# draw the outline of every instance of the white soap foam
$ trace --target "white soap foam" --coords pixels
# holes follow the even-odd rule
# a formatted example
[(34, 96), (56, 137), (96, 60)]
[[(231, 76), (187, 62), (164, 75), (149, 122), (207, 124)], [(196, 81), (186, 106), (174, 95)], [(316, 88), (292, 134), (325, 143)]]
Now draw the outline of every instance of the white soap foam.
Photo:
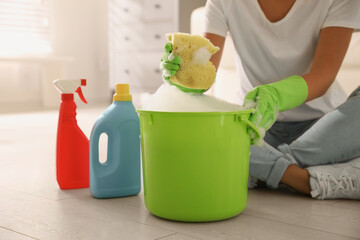
[(167, 83), (164, 83), (156, 92), (145, 99), (141, 106), (139, 110), (153, 111), (170, 112), (224, 112), (244, 110), (242, 106), (230, 103), (212, 96), (201, 94), (185, 93), (178, 89), (178, 88)]
[(171, 61), (175, 58), (174, 54), (172, 53), (168, 56), (168, 60)]
[(208, 61), (209, 61), (211, 57), (211, 53), (208, 51), (207, 47), (201, 47), (193, 52), (192, 59), (190, 65), (200, 64), (201, 65), (206, 65)]

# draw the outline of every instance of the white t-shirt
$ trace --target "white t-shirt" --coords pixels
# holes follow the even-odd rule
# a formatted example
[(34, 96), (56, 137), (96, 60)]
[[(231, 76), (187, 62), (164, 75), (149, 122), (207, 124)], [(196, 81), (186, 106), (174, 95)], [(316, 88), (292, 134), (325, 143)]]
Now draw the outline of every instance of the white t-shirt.
[[(277, 22), (272, 23), (265, 16), (257, 0), (208, 0), (206, 6), (206, 22), (205, 32), (211, 33), (226, 37), (229, 31), (234, 43), (236, 67), (244, 69), (247, 79), (241, 79), (240, 94), (242, 100), (246, 93), (257, 86), (278, 81), (293, 75), (305, 75), (309, 70), (313, 60), (321, 28), (333, 26), (352, 28), (360, 30), (360, 0), (297, 0), (284, 18)], [(324, 96), (308, 102), (294, 109), (280, 113), (278, 121), (299, 121), (318, 118), (330, 111), (343, 102), (347, 97), (336, 80)]]

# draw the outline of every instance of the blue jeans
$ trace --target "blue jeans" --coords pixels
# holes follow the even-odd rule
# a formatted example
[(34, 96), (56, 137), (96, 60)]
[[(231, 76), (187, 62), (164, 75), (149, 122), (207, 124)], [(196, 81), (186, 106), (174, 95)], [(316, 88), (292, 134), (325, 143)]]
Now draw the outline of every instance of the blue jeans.
[(251, 146), (249, 175), (265, 182), (268, 187), (273, 188), (277, 188), (284, 173), (288, 166), (292, 164), (296, 164), (303, 168), (312, 166), (323, 165), (346, 162), (356, 157), (360, 156), (360, 85), (343, 104), (319, 119), (301, 122), (277, 122), (266, 134), (264, 139), (266, 144), (263, 147)]

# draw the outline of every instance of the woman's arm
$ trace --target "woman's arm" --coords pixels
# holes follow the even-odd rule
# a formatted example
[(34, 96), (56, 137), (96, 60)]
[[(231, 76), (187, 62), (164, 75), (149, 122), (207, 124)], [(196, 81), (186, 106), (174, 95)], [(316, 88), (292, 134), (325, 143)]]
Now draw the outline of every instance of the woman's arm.
[(354, 30), (350, 28), (338, 27), (328, 27), (321, 30), (313, 62), (310, 71), (306, 74), (302, 76), (306, 82), (308, 86), (308, 96), (306, 100), (307, 101), (317, 98), (325, 94), (328, 89), (333, 82), (339, 70), (349, 45), (353, 31)]
[(218, 47), (221, 49), (211, 57), (210, 61), (215, 65), (216, 69), (218, 69), (218, 65), (219, 66), (222, 54), (225, 41), (225, 38), (219, 35), (214, 34), (210, 33), (204, 33), (204, 37), (210, 40), (213, 45)]

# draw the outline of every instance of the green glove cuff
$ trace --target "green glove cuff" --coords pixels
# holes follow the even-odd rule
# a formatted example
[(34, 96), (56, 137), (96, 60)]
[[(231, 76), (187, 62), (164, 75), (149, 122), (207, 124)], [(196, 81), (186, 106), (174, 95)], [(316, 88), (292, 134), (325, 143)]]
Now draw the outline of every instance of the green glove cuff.
[(277, 104), (278, 109), (280, 112), (292, 109), (304, 103), (308, 96), (308, 87), (306, 81), (300, 76), (295, 75), (274, 83), (267, 85), (271, 86), (276, 91), (278, 99)]

